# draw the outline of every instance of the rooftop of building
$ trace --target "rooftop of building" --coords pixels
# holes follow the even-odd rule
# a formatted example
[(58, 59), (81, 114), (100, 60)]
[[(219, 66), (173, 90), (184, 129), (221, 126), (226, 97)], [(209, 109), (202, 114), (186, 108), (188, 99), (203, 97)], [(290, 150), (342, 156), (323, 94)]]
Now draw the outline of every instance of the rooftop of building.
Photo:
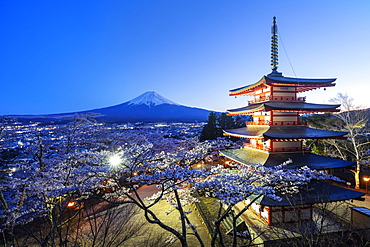
[[(286, 194), (276, 193), (277, 196), (281, 197), (281, 201), (274, 200), (266, 196), (260, 196), (255, 202), (261, 205), (268, 206), (282, 206), (305, 205), (330, 202), (350, 200), (351, 199), (359, 198), (365, 194), (365, 193), (348, 189), (341, 187), (333, 185), (329, 183), (317, 180), (312, 180), (309, 184), (301, 186), (299, 193), (291, 194)], [(257, 196), (251, 196), (250, 199), (252, 200)]]
[(294, 152), (278, 153), (270, 153), (255, 149), (251, 148), (242, 148), (236, 149), (224, 150), (220, 151), (221, 154), (234, 161), (240, 164), (246, 165), (248, 166), (256, 164), (261, 164), (270, 167), (276, 166), (285, 163), (289, 160), (290, 162), (286, 166), (287, 169), (296, 169), (305, 166), (309, 167), (311, 169), (322, 170), (326, 169), (341, 168), (353, 166), (356, 162), (342, 160), (318, 155), (314, 154), (310, 152), (302, 152), (298, 153)]
[(247, 114), (263, 110), (268, 111), (275, 110), (306, 113), (321, 112), (338, 112), (340, 104), (319, 104), (302, 102), (292, 101), (283, 101), (285, 102), (277, 101), (265, 101), (267, 102), (257, 103), (251, 104), (247, 106), (239, 108), (227, 110), (228, 114), (232, 115)]
[(272, 126), (256, 125), (234, 129), (230, 129), (224, 130), (224, 133), (228, 135), (233, 136), (244, 138), (256, 138), (279, 139), (310, 139), (333, 138), (339, 138), (344, 136), (347, 132), (334, 131), (317, 129), (304, 126)]
[(271, 74), (264, 76), (258, 81), (255, 83), (234, 89), (229, 90), (229, 96), (243, 95), (244, 94), (249, 95), (255, 91), (262, 87), (269, 86), (292, 87), (297, 87), (297, 92), (303, 92), (323, 87), (330, 87), (335, 86), (334, 82), (337, 78), (304, 78), (286, 77), (281, 75), (281, 73), (271, 73)]

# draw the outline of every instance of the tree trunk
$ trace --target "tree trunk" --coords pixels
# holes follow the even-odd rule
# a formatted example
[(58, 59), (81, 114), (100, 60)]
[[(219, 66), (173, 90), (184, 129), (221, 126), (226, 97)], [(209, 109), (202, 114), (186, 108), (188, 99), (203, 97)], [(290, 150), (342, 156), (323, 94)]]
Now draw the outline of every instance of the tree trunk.
[(356, 171), (354, 172), (355, 182), (355, 189), (360, 189), (360, 174), (361, 168), (360, 163), (358, 160), (356, 166)]
[(181, 229), (182, 235), (182, 239), (178, 239), (180, 240), (183, 247), (187, 247), (188, 246), (186, 236), (187, 238), (186, 223), (184, 212), (181, 203), (178, 193), (177, 189), (174, 189), (174, 192), (177, 204), (177, 209), (180, 215), (181, 225), (182, 231)]

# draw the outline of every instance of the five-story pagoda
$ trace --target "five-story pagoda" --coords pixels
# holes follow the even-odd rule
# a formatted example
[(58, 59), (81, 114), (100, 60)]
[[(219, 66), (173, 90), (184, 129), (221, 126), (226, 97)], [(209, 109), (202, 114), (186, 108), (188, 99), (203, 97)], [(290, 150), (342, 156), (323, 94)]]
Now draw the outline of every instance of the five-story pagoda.
[(351, 166), (354, 162), (339, 160), (317, 155), (310, 153), (308, 149), (303, 146), (304, 140), (312, 140), (334, 138), (342, 138), (347, 132), (340, 132), (316, 129), (308, 127), (306, 122), (300, 121), (300, 115), (305, 114), (329, 112), (338, 112), (340, 104), (315, 104), (306, 102), (306, 97), (299, 97), (299, 93), (305, 92), (311, 90), (335, 86), (335, 78), (327, 79), (315, 79), (286, 77), (276, 70), (278, 69), (277, 32), (276, 20), (274, 16), (272, 31), (272, 49), (271, 60), (272, 72), (253, 84), (228, 91), (230, 96), (254, 96), (253, 100), (248, 101), (248, 105), (244, 107), (228, 110), (228, 115), (252, 115), (252, 121), (248, 122), (246, 127), (235, 129), (224, 130), (225, 135), (243, 138), (249, 140), (243, 149), (229, 150), (222, 151), (223, 155), (239, 163), (246, 165), (250, 165), (259, 163), (268, 166), (274, 166), (285, 162), (291, 166), (299, 167), (305, 165), (313, 169), (327, 169)]
[[(243, 128), (224, 130), (224, 135), (247, 139), (242, 149), (222, 150), (221, 154), (230, 160), (246, 166), (251, 166), (255, 164), (261, 164), (268, 167), (284, 164), (286, 169), (293, 169), (306, 166), (312, 169), (329, 171), (332, 169), (352, 166), (356, 163), (317, 155), (312, 153), (303, 145), (305, 140), (344, 138), (345, 132), (322, 130), (308, 127), (306, 123), (300, 120), (301, 114), (305, 114), (329, 112), (338, 112), (340, 105), (307, 103), (305, 97), (300, 97), (299, 93), (311, 90), (335, 86), (335, 78), (327, 79), (315, 79), (286, 77), (277, 71), (278, 65), (278, 42), (276, 20), (274, 16), (272, 30), (271, 47), (271, 60), (272, 72), (255, 83), (229, 91), (231, 96), (254, 96), (253, 100), (248, 101), (248, 105), (240, 108), (228, 110), (228, 115), (252, 115), (252, 120)], [(298, 220), (311, 220), (315, 203), (342, 201), (359, 197), (364, 194), (318, 181), (313, 181), (308, 187), (293, 198), (285, 198), (280, 202), (274, 201), (266, 197), (262, 197), (251, 206), (252, 210), (269, 225), (294, 222)], [(245, 200), (244, 205), (248, 204), (251, 200)]]

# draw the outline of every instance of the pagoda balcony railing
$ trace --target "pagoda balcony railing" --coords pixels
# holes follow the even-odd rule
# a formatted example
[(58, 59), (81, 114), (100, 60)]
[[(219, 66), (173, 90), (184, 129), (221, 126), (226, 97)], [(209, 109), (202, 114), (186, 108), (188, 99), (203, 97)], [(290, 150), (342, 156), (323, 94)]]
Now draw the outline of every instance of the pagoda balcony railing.
[(311, 149), (307, 147), (285, 147), (281, 148), (273, 148), (269, 151), (274, 152), (292, 152), (307, 151), (307, 152), (311, 151)]
[(248, 103), (249, 104), (257, 103), (260, 102), (272, 100), (271, 96), (264, 96), (260, 97), (257, 97), (252, 100), (249, 100)]
[(271, 125), (271, 121), (246, 121), (246, 125)]
[(277, 126), (294, 126), (301, 125), (305, 126), (307, 125), (307, 121), (248, 121), (247, 120), (246, 125), (260, 125)]
[(291, 147), (273, 148), (267, 147), (263, 145), (254, 145), (250, 143), (244, 143), (244, 147), (252, 148), (269, 152), (296, 152), (305, 151), (309, 152), (312, 150), (308, 147)]
[(271, 121), (271, 124), (269, 125), (278, 126), (287, 126), (291, 125), (295, 126), (298, 125), (305, 126), (307, 125), (307, 121)]
[(244, 143), (244, 147), (247, 147), (261, 150), (266, 151), (270, 152), (268, 151), (270, 151), (270, 147), (267, 147), (263, 145), (254, 145), (250, 143)]
[(299, 101), (304, 102), (306, 101), (306, 97), (292, 97), (280, 96), (261, 96), (263, 97), (258, 97), (248, 101), (248, 104), (252, 104), (260, 102), (268, 101), (272, 100), (279, 101)]

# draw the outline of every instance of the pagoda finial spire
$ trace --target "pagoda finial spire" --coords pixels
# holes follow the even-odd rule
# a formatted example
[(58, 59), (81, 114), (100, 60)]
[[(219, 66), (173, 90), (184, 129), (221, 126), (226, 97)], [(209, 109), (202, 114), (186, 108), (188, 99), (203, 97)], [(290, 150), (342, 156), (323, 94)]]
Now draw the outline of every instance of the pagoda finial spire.
[(277, 32), (276, 17), (273, 17), (273, 24), (271, 30), (272, 34), (271, 39), (271, 63), (272, 73), (277, 72), (278, 64), (278, 39)]

